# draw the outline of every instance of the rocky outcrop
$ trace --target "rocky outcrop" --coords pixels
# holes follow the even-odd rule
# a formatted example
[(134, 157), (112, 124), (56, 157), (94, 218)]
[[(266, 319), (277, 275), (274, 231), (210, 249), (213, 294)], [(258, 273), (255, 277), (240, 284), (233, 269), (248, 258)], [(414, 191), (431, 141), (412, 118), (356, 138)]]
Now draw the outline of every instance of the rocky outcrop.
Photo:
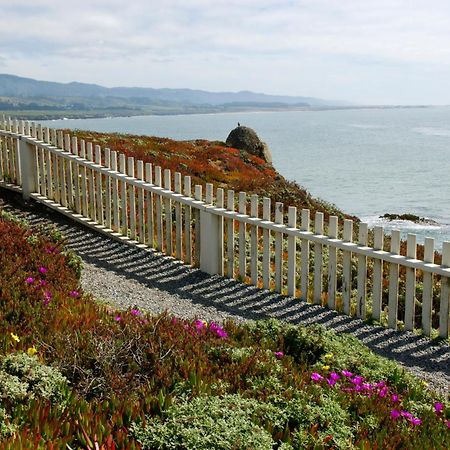
[(242, 150), (259, 157), (271, 164), (272, 162), (272, 155), (266, 143), (262, 142), (255, 131), (251, 128), (239, 125), (239, 126), (232, 130), (227, 137), (226, 144), (232, 147)]

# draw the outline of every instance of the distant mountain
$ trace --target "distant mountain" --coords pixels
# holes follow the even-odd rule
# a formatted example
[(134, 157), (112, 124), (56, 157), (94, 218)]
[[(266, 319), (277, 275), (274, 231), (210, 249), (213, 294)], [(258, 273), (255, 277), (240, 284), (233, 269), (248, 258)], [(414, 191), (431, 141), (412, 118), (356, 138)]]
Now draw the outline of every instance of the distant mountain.
[(0, 97), (25, 98), (56, 99), (61, 98), (80, 99), (101, 100), (114, 99), (116, 103), (122, 98), (128, 104), (138, 105), (147, 104), (209, 105), (213, 106), (224, 105), (263, 106), (267, 107), (271, 105), (275, 107), (289, 106), (330, 107), (341, 107), (350, 106), (350, 103), (339, 101), (330, 101), (309, 97), (270, 95), (248, 91), (232, 92), (210, 92), (201, 90), (183, 89), (171, 89), (165, 88), (161, 89), (132, 87), (119, 87), (109, 88), (94, 84), (78, 83), (80, 82), (63, 83), (43, 81), (6, 74), (0, 74)]

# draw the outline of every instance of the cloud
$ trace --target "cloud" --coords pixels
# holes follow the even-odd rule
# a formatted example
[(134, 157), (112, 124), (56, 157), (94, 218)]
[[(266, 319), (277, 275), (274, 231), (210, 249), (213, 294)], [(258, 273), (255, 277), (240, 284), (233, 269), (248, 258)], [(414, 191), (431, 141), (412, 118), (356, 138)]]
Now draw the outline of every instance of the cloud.
[[(450, 3), (445, 0), (434, 0), (426, 3), (420, 0), (378, 0), (374, 2), (355, 0), (237, 0), (172, 0), (158, 1), (135, 0), (125, 3), (121, 0), (85, 0), (56, 2), (52, 0), (16, 0), (2, 7), (2, 26), (0, 30), (0, 53), (7, 61), (7, 69), (21, 74), (65, 81), (76, 79), (110, 85), (119, 84), (184, 86), (211, 89), (250, 89), (256, 84), (260, 90), (273, 91), (285, 86), (299, 95), (315, 88), (314, 78), (323, 80), (325, 93), (342, 78), (336, 74), (346, 73), (349, 80), (353, 73), (358, 73), (370, 82), (370, 70), (379, 76), (392, 77), (393, 71), (421, 74), (431, 71), (433, 75), (450, 71)], [(300, 79), (309, 84), (298, 87)]]

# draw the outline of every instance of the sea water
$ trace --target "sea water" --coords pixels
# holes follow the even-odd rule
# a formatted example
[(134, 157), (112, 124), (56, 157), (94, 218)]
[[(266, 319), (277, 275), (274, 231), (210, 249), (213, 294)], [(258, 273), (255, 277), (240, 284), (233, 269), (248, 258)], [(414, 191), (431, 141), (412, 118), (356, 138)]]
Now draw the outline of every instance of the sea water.
[[(205, 139), (225, 141), (228, 134), (238, 123), (253, 128), (270, 147), (275, 168), (287, 178), (298, 182), (312, 194), (334, 204), (346, 212), (358, 216), (372, 226), (383, 224), (388, 229), (397, 228), (403, 232), (403, 238), (408, 232), (416, 233), (420, 243), (427, 236), (435, 238), (438, 249), (444, 240), (450, 240), (450, 107), (429, 107), (425, 108), (360, 109), (317, 111), (231, 113), (164, 116), (144, 116), (117, 118), (49, 121), (46, 126), (159, 136), (182, 140)], [(386, 222), (379, 217), (386, 213), (409, 213), (435, 220), (438, 225), (416, 224), (406, 221)]]

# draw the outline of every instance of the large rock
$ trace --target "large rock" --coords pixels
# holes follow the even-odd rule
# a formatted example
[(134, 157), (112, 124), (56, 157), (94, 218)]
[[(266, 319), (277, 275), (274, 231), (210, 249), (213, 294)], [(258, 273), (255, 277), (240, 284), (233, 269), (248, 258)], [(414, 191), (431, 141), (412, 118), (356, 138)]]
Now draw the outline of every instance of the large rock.
[(272, 164), (272, 155), (266, 143), (262, 142), (254, 130), (248, 127), (243, 126), (239, 126), (232, 130), (227, 137), (226, 142), (229, 146), (245, 151), (261, 158), (268, 163)]

